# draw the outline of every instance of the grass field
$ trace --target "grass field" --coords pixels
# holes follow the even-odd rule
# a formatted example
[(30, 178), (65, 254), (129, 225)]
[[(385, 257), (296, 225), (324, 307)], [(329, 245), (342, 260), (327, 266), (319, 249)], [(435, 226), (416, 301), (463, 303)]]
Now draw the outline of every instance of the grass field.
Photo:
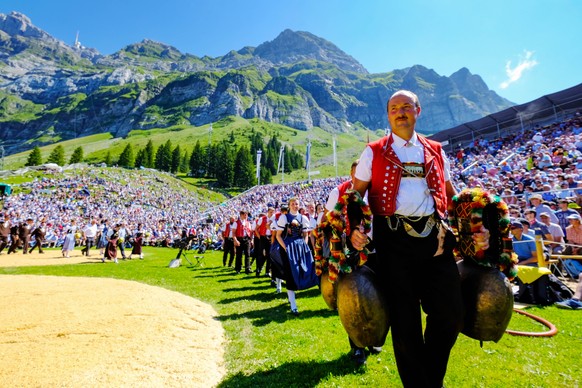
[[(277, 295), (267, 278), (248, 275), (235, 275), (231, 269), (222, 267), (222, 252), (207, 252), (202, 267), (183, 266), (172, 270), (166, 267), (177, 251), (173, 249), (145, 247), (145, 260), (122, 261), (117, 265), (108, 263), (35, 267), (0, 268), (0, 274), (24, 274), (102, 277), (132, 280), (180, 292), (208, 303), (214, 307), (226, 332), (228, 343), (226, 351), (227, 375), (220, 387), (397, 387), (401, 385), (395, 365), (389, 336), (383, 353), (369, 356), (367, 368), (359, 369), (354, 367), (348, 354), (349, 348), (347, 338), (336, 312), (328, 310), (317, 288), (298, 292), (299, 317), (290, 315), (285, 292)], [(559, 331), (556, 336), (549, 338), (522, 337), (506, 335), (497, 343), (486, 342), (481, 349), (479, 342), (461, 334), (453, 350), (445, 383), (449, 387), (580, 387), (582, 358), (582, 312), (551, 307), (529, 307), (529, 312), (544, 318), (556, 325)], [(545, 327), (523, 316), (514, 314), (509, 329), (526, 331), (546, 331)], [(196, 363), (196, 360), (182, 360), (186, 363)]]

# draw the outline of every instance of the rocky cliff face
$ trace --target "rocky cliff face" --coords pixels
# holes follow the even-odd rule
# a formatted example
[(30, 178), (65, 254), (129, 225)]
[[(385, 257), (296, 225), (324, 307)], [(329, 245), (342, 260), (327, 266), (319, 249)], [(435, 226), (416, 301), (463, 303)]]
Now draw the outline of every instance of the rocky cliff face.
[(448, 78), (422, 66), (370, 75), (362, 65), (330, 42), (306, 32), (284, 31), (272, 41), (230, 52), (219, 58), (201, 57), (182, 53), (172, 46), (148, 40), (132, 44), (109, 56), (102, 56), (95, 50), (78, 45), (69, 46), (34, 26), (26, 16), (18, 13), (6, 15), (0, 14), (0, 136), (7, 152), (21, 151), (34, 145), (102, 132), (110, 132), (116, 136), (124, 136), (133, 129), (147, 129), (182, 124), (202, 125), (233, 115), (277, 122), (303, 131), (316, 126), (331, 132), (347, 131), (357, 122), (373, 130), (387, 127), (385, 104), (391, 93), (402, 88), (414, 89), (425, 107), (419, 121), (420, 128), (425, 132), (436, 132), (505, 108), (513, 104), (491, 92), (480, 77), (463, 68)]

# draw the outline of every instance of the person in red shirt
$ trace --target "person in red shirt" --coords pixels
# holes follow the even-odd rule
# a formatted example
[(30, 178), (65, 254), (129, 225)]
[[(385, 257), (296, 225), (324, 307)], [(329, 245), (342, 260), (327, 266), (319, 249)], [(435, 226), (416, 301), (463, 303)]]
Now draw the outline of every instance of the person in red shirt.
[(235, 255), (234, 239), (236, 231), (237, 224), (235, 220), (235, 216), (231, 215), (228, 222), (224, 226), (222, 231), (223, 241), (223, 266), (227, 266), (227, 257), (229, 258), (228, 262), (228, 266), (232, 267)]
[(271, 243), (271, 219), (275, 212), (274, 207), (269, 207), (267, 213), (268, 214), (261, 213), (258, 218), (256, 223), (255, 234), (259, 240), (259, 245), (254, 249), (259, 251), (257, 253), (256, 270), (256, 277), (260, 276), (264, 265), (266, 264), (266, 272), (270, 277), (270, 262), (269, 258)]
[(237, 222), (237, 226), (234, 241), (234, 246), (236, 247), (235, 264), (235, 273), (240, 274), (242, 267), (242, 256), (245, 255), (245, 274), (251, 274), (250, 259), (250, 251), (252, 243), (252, 236), (253, 234), (251, 224), (248, 218), (248, 212), (242, 209), (239, 213), (239, 218)]

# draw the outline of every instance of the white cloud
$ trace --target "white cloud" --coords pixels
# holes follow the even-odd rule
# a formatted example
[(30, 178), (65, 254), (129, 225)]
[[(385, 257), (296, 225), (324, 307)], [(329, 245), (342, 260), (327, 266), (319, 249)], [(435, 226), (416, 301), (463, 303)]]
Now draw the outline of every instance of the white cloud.
[(532, 58), (534, 53), (533, 51), (528, 51), (526, 50), (523, 57), (520, 59), (518, 64), (513, 68), (511, 66), (511, 61), (507, 61), (505, 69), (508, 79), (500, 84), (500, 89), (505, 89), (511, 84), (519, 80), (522, 76), (525, 71), (531, 69), (539, 63), (534, 59)]

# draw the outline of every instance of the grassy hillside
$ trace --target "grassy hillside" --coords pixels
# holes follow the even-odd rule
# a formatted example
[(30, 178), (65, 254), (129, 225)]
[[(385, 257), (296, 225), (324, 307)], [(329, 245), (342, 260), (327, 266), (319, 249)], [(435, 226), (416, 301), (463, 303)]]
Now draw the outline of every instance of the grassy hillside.
[[(197, 141), (204, 147), (208, 145), (209, 140), (213, 143), (223, 141), (233, 132), (236, 146), (250, 144), (249, 139), (252, 130), (260, 132), (266, 140), (276, 135), (281, 142), (292, 146), (304, 156), (307, 142), (311, 139), (312, 144), (311, 163), (311, 170), (321, 172), (313, 178), (331, 177), (336, 174), (333, 164), (333, 135), (318, 128), (314, 128), (307, 131), (300, 131), (284, 126), (255, 119), (247, 120), (240, 117), (228, 117), (213, 124), (213, 131), (209, 137), (209, 125), (198, 127), (183, 125), (160, 129), (131, 131), (126, 138), (115, 138), (109, 133), (99, 134), (65, 141), (42, 147), (41, 151), (43, 162), (47, 159), (50, 153), (60, 143), (65, 149), (65, 158), (67, 162), (76, 147), (83, 147), (86, 163), (98, 163), (104, 160), (107, 152), (111, 152), (112, 160), (116, 160), (128, 143), (132, 144), (134, 151), (143, 148), (150, 139), (156, 147), (170, 140), (174, 146), (179, 144), (182, 150), (192, 151)], [(352, 131), (337, 135), (337, 147), (338, 175), (347, 175), (351, 162), (360, 155), (366, 144), (368, 137), (372, 140), (383, 134), (371, 132), (361, 127), (354, 127)], [(4, 157), (4, 169), (17, 169), (24, 167), (30, 151)], [(298, 170), (284, 176), (285, 182), (307, 179), (307, 170)], [(278, 183), (282, 180), (280, 176), (274, 176), (273, 181)]]

